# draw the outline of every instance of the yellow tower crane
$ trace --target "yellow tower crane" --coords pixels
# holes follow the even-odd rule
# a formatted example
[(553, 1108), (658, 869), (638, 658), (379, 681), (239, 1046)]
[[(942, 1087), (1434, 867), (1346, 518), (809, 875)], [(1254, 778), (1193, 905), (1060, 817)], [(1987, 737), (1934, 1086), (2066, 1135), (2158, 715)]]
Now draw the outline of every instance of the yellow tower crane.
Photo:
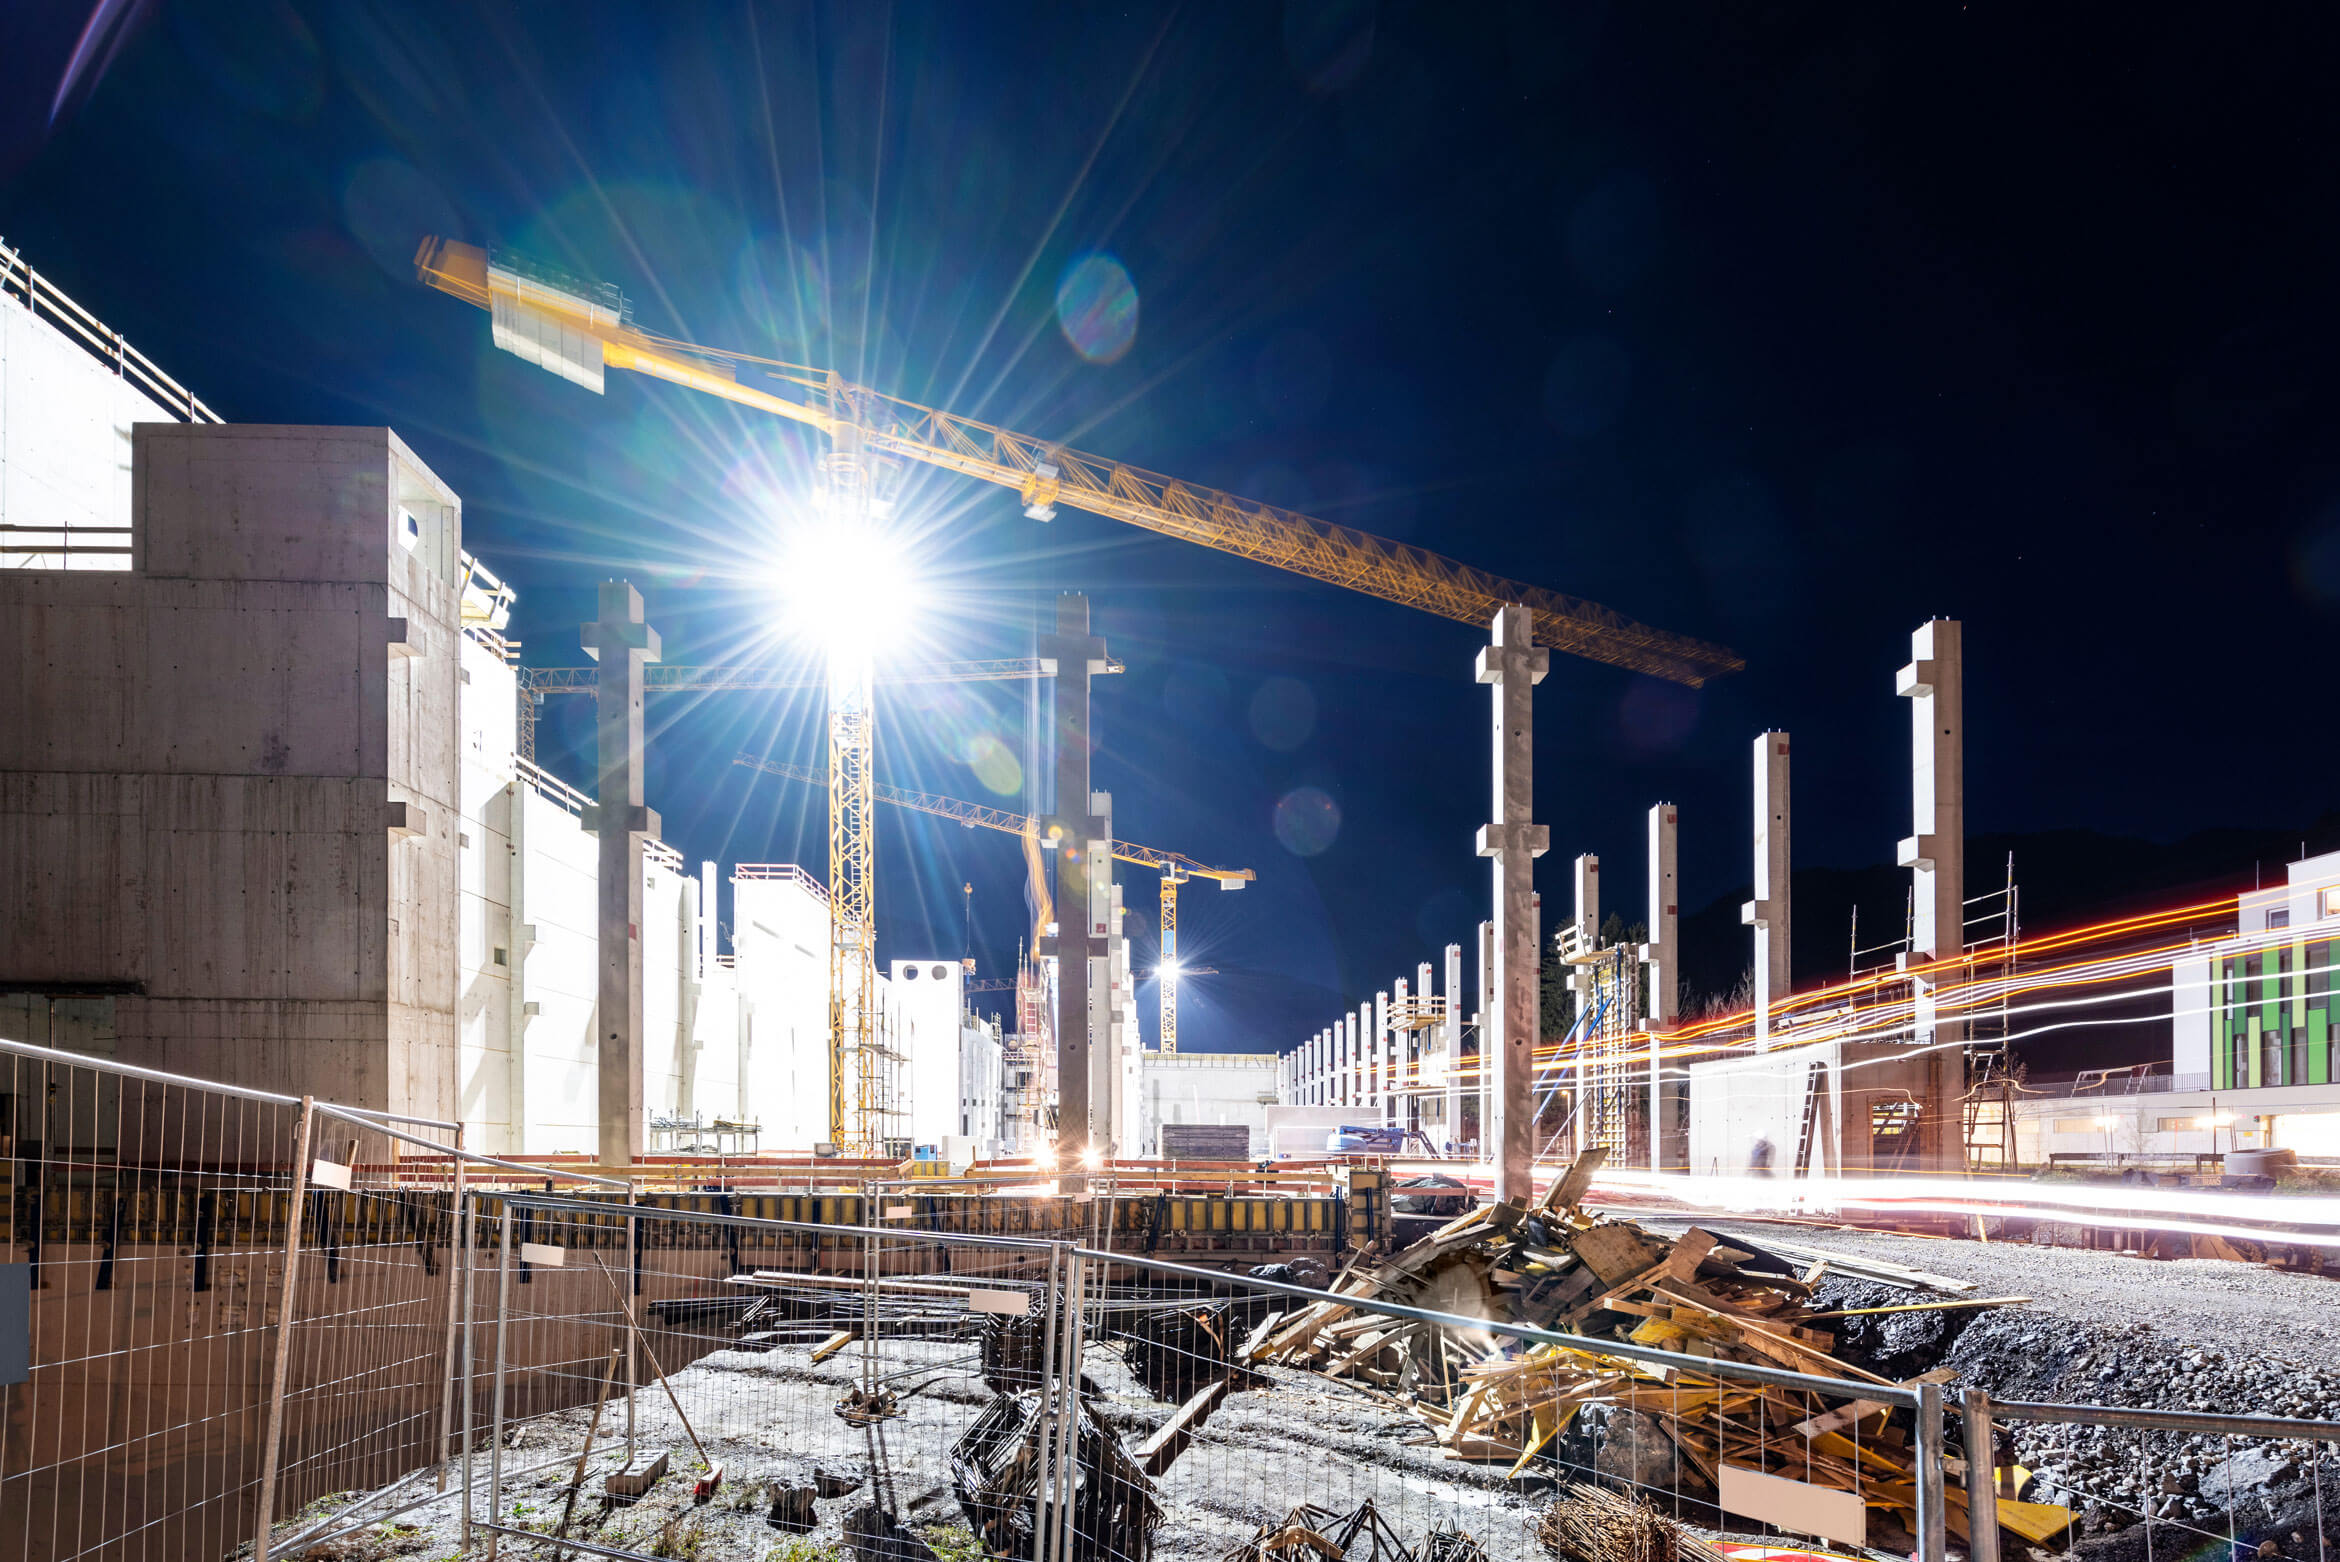
[[(1183, 855), (1116, 839), (1111, 846), (1115, 860), (1150, 868), (1160, 874), (1160, 1051), (1177, 1052), (1178, 961), (1177, 956), (1177, 886), (1196, 878), (1216, 881), (1223, 890), (1239, 889), (1256, 878), (1254, 870), (1211, 868)], [(873, 790), (878, 801), (954, 820), (965, 826), (989, 828), (1035, 842), (1039, 837), (1039, 823), (1029, 816), (990, 806), (876, 783)], [(818, 786), (824, 779), (811, 769), (742, 753), (733, 762), (753, 770)]]
[[(630, 370), (804, 424), (829, 436), (823, 471), (832, 524), (860, 527), (868, 521), (871, 460), (916, 461), (1015, 490), (1032, 520), (1051, 520), (1059, 503), (1481, 627), (1508, 603), (1530, 608), (1536, 644), (1695, 687), (1745, 665), (1724, 647), (1644, 625), (1590, 601), (1506, 579), (1430, 552), (883, 394), (824, 369), (668, 338), (639, 328), (620, 289), (560, 273), (513, 255), (429, 235), (419, 245), (415, 264), (423, 283), (490, 312), (494, 345), (599, 394), (607, 367)], [(831, 1136), (866, 1149), (875, 1131), (869, 1120), (843, 1123), (845, 1062), (875, 1045), (869, 825), (871, 742), (869, 670), (832, 665), (830, 678), (832, 965)], [(781, 387), (771, 391), (741, 380), (744, 365)]]

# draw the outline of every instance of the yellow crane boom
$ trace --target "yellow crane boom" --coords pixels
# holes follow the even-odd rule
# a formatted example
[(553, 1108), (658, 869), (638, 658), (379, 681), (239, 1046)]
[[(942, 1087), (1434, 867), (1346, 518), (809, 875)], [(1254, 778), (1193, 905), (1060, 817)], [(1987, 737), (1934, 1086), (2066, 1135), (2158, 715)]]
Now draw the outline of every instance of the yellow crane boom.
[[(1256, 878), (1254, 870), (1209, 867), (1181, 854), (1117, 839), (1111, 844), (1114, 859), (1152, 869), (1161, 875), (1160, 928), (1161, 1051), (1177, 1052), (1177, 992), (1181, 971), (1177, 956), (1177, 886), (1193, 878), (1217, 881), (1223, 889), (1238, 889)], [(981, 827), (1019, 836), (1026, 842), (1027, 855), (1037, 850), (1040, 826), (1034, 818), (1010, 810), (874, 782), (872, 792), (879, 801), (957, 821), (968, 828)], [(816, 786), (825, 785), (826, 777), (812, 769), (743, 753), (736, 755), (734, 765)], [(1034, 874), (1033, 883), (1044, 884), (1044, 875)]]
[[(1521, 602), (1533, 611), (1538, 645), (1695, 687), (1745, 666), (1728, 648), (1644, 625), (1596, 603), (1501, 577), (1424, 549), (1164, 476), (855, 385), (826, 370), (661, 337), (633, 325), (618, 291), (440, 237), (426, 237), (416, 254), (417, 273), (426, 284), (492, 312), (498, 344), (598, 393), (605, 366), (632, 370), (810, 425), (834, 436), (844, 426), (862, 449), (951, 470), (1017, 491), (1033, 519), (1047, 520), (1059, 503), (1483, 628), (1504, 603)], [(775, 393), (740, 381), (743, 363), (808, 396)]]

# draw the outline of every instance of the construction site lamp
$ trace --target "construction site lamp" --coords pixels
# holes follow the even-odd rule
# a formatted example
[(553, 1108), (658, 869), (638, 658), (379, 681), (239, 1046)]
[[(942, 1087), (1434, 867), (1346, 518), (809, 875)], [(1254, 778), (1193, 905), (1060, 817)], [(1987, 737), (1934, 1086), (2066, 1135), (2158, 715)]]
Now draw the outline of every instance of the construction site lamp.
[(788, 613), (788, 632), (813, 644), (833, 658), (867, 658), (909, 634), (924, 595), (909, 561), (891, 537), (873, 526), (813, 520), (801, 525), (787, 538), (776, 579)]

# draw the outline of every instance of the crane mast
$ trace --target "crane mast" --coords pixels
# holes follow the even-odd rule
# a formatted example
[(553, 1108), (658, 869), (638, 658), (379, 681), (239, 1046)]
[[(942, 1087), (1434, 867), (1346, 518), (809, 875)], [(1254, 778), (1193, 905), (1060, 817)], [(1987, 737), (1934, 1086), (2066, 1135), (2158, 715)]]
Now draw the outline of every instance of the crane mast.
[[(1111, 845), (1114, 859), (1152, 869), (1160, 874), (1160, 1051), (1177, 1053), (1179, 969), (1177, 887), (1196, 878), (1215, 880), (1224, 889), (1238, 889), (1255, 877), (1254, 870), (1210, 868), (1179, 854), (1116, 839)], [(970, 828), (982, 827), (1020, 836), (1030, 849), (1038, 834), (1037, 821), (1005, 809), (876, 783), (873, 794), (881, 802), (954, 820)], [(763, 773), (817, 785), (820, 777), (806, 768), (743, 753), (736, 756), (733, 763)]]

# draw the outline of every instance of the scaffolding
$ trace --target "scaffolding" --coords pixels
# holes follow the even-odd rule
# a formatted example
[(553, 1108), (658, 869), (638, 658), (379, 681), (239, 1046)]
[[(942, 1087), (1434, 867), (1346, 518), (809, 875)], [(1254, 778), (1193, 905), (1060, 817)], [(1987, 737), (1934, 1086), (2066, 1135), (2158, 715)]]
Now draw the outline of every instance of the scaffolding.
[(1570, 1034), (1578, 1066), (1577, 1149), (1606, 1148), (1612, 1162), (1647, 1164), (1649, 1131), (1646, 1056), (1641, 1026), (1643, 975), (1636, 947), (1628, 942), (1601, 946), (1597, 940), (1583, 940), (1573, 925), (1555, 939), (1561, 962), (1578, 968), (1579, 1014)]

